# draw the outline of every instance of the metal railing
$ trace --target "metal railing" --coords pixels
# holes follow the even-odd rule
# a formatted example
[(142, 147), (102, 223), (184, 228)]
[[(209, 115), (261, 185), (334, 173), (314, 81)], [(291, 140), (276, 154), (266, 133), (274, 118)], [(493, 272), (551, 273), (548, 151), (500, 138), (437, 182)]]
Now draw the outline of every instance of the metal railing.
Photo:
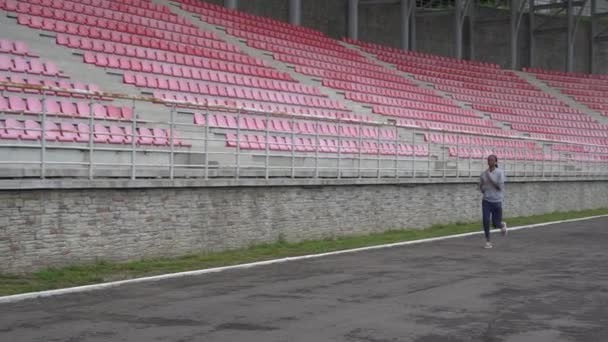
[[(501, 165), (510, 177), (583, 179), (608, 177), (608, 139), (597, 139), (597, 144), (510, 136), (506, 130), (503, 137), (462, 131), (450, 131), (421, 126), (347, 120), (334, 118), (263, 112), (244, 109), (164, 100), (142, 96), (92, 92), (1, 82), (0, 89), (19, 88), (26, 92), (37, 92), (42, 101), (42, 110), (31, 112), (26, 110), (2, 110), (0, 118), (0, 178), (69, 178), (164, 179), (193, 178), (202, 179), (281, 178), (340, 179), (344, 178), (433, 179), (473, 179), (485, 168), (485, 158), (490, 154), (498, 155)], [(57, 101), (56, 93), (77, 95), (73, 98), (61, 97), (64, 101), (88, 101), (90, 116), (61, 116), (48, 109), (49, 101)], [(132, 118), (101, 118), (94, 115), (94, 104), (115, 104), (128, 102), (133, 114)], [(28, 119), (30, 125), (21, 129)]]

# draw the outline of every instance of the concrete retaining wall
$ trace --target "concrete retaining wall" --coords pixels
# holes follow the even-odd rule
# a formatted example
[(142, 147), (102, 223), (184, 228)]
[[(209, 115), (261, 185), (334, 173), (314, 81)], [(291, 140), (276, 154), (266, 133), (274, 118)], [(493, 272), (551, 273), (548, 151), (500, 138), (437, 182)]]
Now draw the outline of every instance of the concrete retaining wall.
[[(123, 261), (161, 256), (173, 256), (202, 251), (216, 251), (275, 241), (281, 236), (292, 241), (385, 231), (389, 229), (420, 228), (442, 223), (478, 220), (480, 215), (479, 194), (474, 183), (437, 184), (344, 185), (189, 188), (8, 190), (0, 191), (0, 272), (26, 272), (46, 267), (91, 262), (98, 260)], [(506, 216), (519, 216), (561, 211), (608, 207), (607, 181), (580, 181), (576, 182), (533, 182), (508, 184)]]

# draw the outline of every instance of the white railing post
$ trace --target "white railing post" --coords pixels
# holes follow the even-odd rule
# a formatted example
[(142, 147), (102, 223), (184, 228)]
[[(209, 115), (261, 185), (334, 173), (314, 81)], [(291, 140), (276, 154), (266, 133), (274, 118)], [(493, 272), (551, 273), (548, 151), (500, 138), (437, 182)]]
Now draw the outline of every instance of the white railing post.
[(319, 178), (319, 144), (320, 146), (319, 137), (319, 128), (320, 122), (319, 118), (315, 117), (315, 126), (314, 124), (315, 130), (315, 153), (314, 166), (315, 164), (314, 171), (314, 178)]
[(237, 127), (236, 142), (235, 159), (235, 179), (239, 179), (240, 177), (240, 145), (241, 139), (240, 118), (240, 108), (238, 108), (237, 111), (236, 119)]
[(265, 179), (269, 179), (269, 167), (270, 169), (269, 160), (270, 153), (269, 148), (270, 143), (269, 145), (270, 140), (269, 137), (270, 115), (268, 111), (266, 111), (265, 114)]
[(394, 178), (398, 179), (399, 177), (398, 171), (399, 169), (399, 136), (398, 127), (396, 123), (395, 123), (394, 127), (395, 139), (394, 138), (395, 144), (395, 167)]
[(295, 132), (295, 118), (292, 114), (291, 119), (291, 178), (294, 179), (295, 177), (295, 145), (296, 141)]
[[(416, 148), (415, 139), (415, 128), (412, 128), (411, 150), (412, 152), (412, 178), (416, 178), (416, 155), (415, 146)], [(429, 158), (429, 164), (430, 162), (430, 156)], [(429, 170), (430, 172), (430, 168), (429, 166)]]
[(174, 145), (174, 140), (175, 118), (175, 113), (176, 109), (174, 104), (172, 107), (170, 114), (170, 134), (169, 139), (170, 137), (170, 179), (173, 180), (174, 178), (174, 154), (175, 150)]
[(338, 153), (337, 162), (337, 178), (340, 179), (341, 177), (341, 137), (342, 123), (341, 119), (338, 119), (337, 128), (337, 134), (338, 132), (337, 141), (337, 155)]
[(89, 163), (88, 178), (93, 180), (94, 174), (94, 170), (93, 172), (94, 164), (94, 148), (93, 144), (94, 126), (94, 122), (93, 101), (93, 97), (89, 103), (89, 143), (88, 141), (89, 147)]
[(132, 111), (131, 126), (131, 154), (130, 158), (131, 166), (131, 179), (136, 179), (136, 151), (138, 142), (137, 127), (137, 118), (135, 100), (132, 100), (132, 104), (131, 107)]
[(47, 115), (47, 101), (46, 92), (43, 92), (42, 105), (42, 113), (40, 138), (41, 140), (41, 153), (40, 178), (44, 180), (46, 173), (46, 149)]
[(203, 152), (204, 154), (204, 179), (207, 180), (209, 179), (209, 155), (208, 151), (209, 147), (209, 143), (210, 121), (210, 117), (208, 103), (205, 103), (204, 122), (205, 123), (204, 130)]

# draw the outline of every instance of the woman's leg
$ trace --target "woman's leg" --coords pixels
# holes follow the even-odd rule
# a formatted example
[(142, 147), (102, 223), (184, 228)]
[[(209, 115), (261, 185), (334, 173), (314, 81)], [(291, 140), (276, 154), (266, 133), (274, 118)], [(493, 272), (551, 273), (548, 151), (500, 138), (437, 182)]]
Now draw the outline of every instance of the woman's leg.
[(492, 207), (491, 213), (493, 226), (496, 228), (502, 228), (502, 205), (501, 201), (496, 203), (491, 203)]
[(484, 200), (482, 202), (482, 220), (484, 231), (485, 237), (487, 242), (490, 242), (490, 223), (491, 207), (491, 203)]

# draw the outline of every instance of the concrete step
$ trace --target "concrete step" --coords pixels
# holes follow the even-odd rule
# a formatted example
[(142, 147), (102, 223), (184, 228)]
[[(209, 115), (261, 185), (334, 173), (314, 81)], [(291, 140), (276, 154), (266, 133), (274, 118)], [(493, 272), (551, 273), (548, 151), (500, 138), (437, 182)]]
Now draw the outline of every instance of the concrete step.
[(518, 75), (526, 80), (533, 85), (539, 88), (545, 92), (550, 94), (559, 100), (567, 104), (569, 107), (577, 109), (590, 116), (594, 118), (597, 122), (601, 123), (608, 124), (608, 118), (604, 116), (600, 113), (590, 108), (584, 104), (576, 101), (571, 97), (563, 93), (557, 89), (549, 86), (544, 82), (535, 77), (533, 74), (531, 74), (519, 71), (515, 71)]

